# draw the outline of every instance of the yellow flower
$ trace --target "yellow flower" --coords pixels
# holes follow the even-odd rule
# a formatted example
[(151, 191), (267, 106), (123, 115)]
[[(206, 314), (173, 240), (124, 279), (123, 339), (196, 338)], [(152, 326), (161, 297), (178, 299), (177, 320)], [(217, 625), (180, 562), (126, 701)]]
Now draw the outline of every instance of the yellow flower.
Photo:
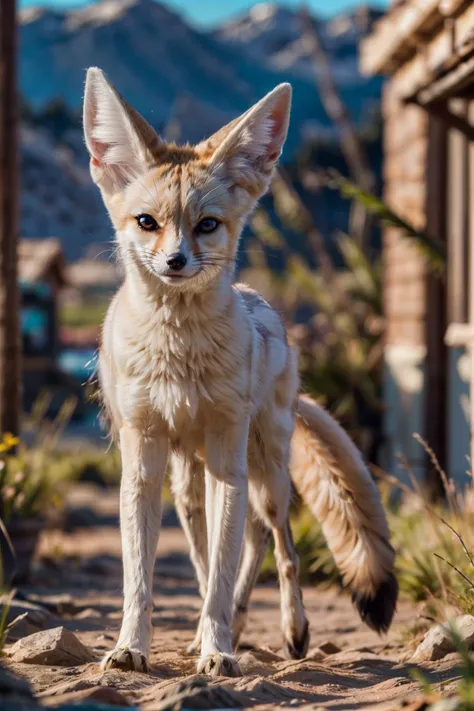
[(4, 434), (2, 443), (0, 443), (0, 453), (8, 451), (19, 443), (19, 438), (8, 432)]

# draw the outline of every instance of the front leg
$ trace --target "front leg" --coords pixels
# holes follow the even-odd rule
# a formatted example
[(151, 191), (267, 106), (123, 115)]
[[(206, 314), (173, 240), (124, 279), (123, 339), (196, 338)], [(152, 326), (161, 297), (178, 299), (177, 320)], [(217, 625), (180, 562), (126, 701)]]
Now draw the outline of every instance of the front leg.
[(247, 419), (237, 424), (232, 424), (219, 431), (212, 430), (206, 434), (206, 516), (208, 533), (209, 561), (209, 574), (207, 592), (203, 607), (201, 619), (202, 638), (201, 655), (198, 665), (198, 672), (218, 676), (240, 676), (240, 670), (232, 651), (232, 611), (235, 582), (241, 551), (247, 508), (247, 450), (249, 423)]
[(102, 669), (115, 668), (147, 672), (152, 633), (152, 589), (153, 571), (161, 520), (161, 499), (168, 452), (168, 442), (164, 434), (156, 433), (145, 435), (139, 430), (128, 425), (120, 429), (120, 445), (123, 468), (120, 495), (120, 515), (124, 577), (124, 615), (117, 647), (105, 657), (102, 663)]
[[(204, 487), (205, 483), (204, 465), (194, 457), (181, 457), (172, 454), (171, 461), (171, 483), (177, 512), (183, 529), (190, 547), (190, 555), (197, 577), (201, 598), (205, 600), (208, 581), (208, 542), (206, 524)], [(187, 654), (194, 656), (200, 653), (202, 633), (200, 622), (194, 639), (187, 649)]]

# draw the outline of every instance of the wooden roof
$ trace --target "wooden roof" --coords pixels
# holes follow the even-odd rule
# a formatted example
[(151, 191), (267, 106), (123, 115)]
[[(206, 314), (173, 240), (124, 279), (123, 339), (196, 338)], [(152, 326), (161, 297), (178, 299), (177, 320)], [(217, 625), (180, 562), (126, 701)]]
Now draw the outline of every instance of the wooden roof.
[(65, 260), (63, 254), (60, 240), (56, 238), (47, 238), (43, 239), (24, 239), (20, 240), (18, 248), (18, 267), (19, 277), (22, 281), (35, 283), (41, 281), (48, 282), (53, 281), (58, 285), (64, 285), (66, 282)]
[(400, 99), (417, 102), (424, 105), (457, 95), (474, 80), (474, 2), (465, 0), (407, 0), (392, 6), (389, 12), (375, 24), (373, 32), (361, 43), (360, 60), (363, 73), (397, 75), (397, 92)]
[(463, 43), (467, 31), (473, 29), (472, 14), (468, 12), (473, 3), (465, 0), (404, 0), (406, 1), (393, 3), (388, 13), (375, 24), (374, 30), (361, 44), (361, 70), (368, 75), (381, 73), (392, 74), (403, 64), (432, 43), (433, 35), (442, 35), (442, 39), (438, 43), (438, 54), (447, 55), (456, 53)]
[(67, 270), (68, 280), (68, 284), (73, 287), (82, 288), (88, 288), (101, 287), (105, 289), (115, 289), (119, 284), (121, 280), (121, 272), (120, 268), (116, 263), (98, 259), (82, 259), (70, 265)]

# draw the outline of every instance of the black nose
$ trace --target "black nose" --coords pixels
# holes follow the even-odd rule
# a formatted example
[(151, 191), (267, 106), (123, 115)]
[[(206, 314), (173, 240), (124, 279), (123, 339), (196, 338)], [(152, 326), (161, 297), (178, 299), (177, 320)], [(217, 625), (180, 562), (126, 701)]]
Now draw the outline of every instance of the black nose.
[(184, 254), (178, 252), (169, 256), (166, 261), (168, 267), (174, 271), (179, 271), (185, 267), (187, 260)]

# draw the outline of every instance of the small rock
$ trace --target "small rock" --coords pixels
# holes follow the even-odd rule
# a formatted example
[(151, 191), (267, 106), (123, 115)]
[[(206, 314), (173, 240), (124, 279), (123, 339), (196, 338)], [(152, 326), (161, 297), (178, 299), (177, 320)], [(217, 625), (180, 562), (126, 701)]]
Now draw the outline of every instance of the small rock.
[(310, 650), (306, 656), (306, 660), (307, 659), (314, 661), (320, 661), (324, 660), (327, 655), (327, 653), (323, 652), (320, 647), (313, 648), (315, 649)]
[(92, 654), (78, 639), (74, 634), (63, 627), (57, 627), (50, 630), (41, 631), (19, 640), (9, 649), (8, 654), (12, 661), (33, 664), (42, 664), (52, 666), (73, 666), (87, 663), (96, 660)]
[(74, 619), (77, 620), (85, 620), (87, 619), (100, 617), (100, 613), (96, 610), (92, 608), (86, 608), (81, 611), (77, 614), (75, 615)]
[(7, 625), (6, 630), (6, 640), (8, 643), (15, 642), (20, 639), (35, 633), (43, 629), (43, 624), (39, 622), (38, 618), (30, 612), (24, 612)]
[(334, 642), (328, 641), (324, 641), (324, 642), (318, 645), (319, 649), (327, 655), (331, 655), (339, 653), (342, 649), (333, 643)]
[(244, 675), (255, 674), (266, 676), (274, 672), (274, 670), (268, 660), (263, 660), (253, 651), (248, 651), (239, 656), (238, 660), (241, 670)]
[(78, 606), (77, 603), (71, 594), (66, 593), (54, 595), (41, 595), (32, 593), (28, 595), (28, 601), (30, 605), (32, 604), (55, 615), (62, 616), (75, 614), (85, 606)]
[(471, 648), (474, 646), (474, 617), (470, 615), (463, 615), (453, 619), (450, 623), (439, 624), (431, 628), (426, 634), (413, 655), (412, 660), (420, 660), (433, 661), (441, 659), (448, 654), (455, 651), (455, 647), (452, 640), (450, 624), (465, 643)]
[(35, 602), (15, 598), (11, 601), (8, 595), (0, 595), (0, 606), (4, 606), (7, 608), (6, 619), (7, 625), (25, 613), (29, 613), (31, 623), (37, 625), (38, 629), (45, 629), (54, 625), (58, 622), (53, 616), (48, 609)]

